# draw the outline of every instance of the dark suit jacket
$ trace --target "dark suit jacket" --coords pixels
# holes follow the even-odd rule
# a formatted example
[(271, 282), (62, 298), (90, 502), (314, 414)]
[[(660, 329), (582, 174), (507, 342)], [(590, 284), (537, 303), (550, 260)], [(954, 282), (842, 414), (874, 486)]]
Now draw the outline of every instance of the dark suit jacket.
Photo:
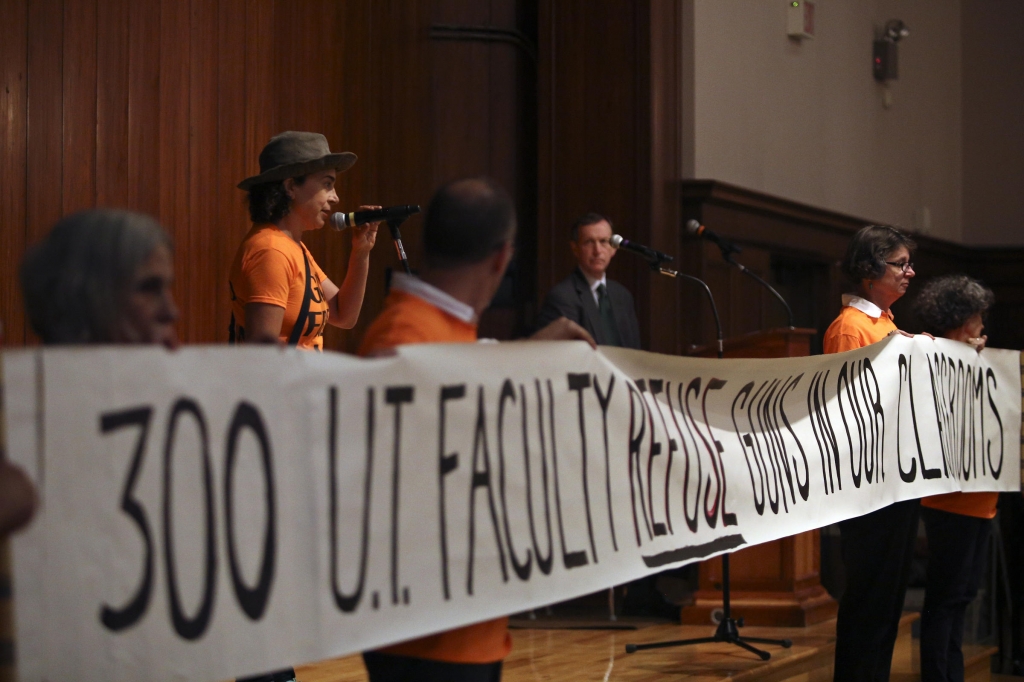
[[(547, 294), (538, 316), (538, 328), (545, 326), (559, 317), (564, 316), (576, 322), (586, 329), (599, 344), (608, 345), (608, 341), (603, 333), (599, 309), (586, 279), (578, 267), (566, 279), (559, 283)], [(623, 347), (640, 349), (640, 333), (632, 294), (621, 284), (608, 279), (606, 283), (614, 317)]]

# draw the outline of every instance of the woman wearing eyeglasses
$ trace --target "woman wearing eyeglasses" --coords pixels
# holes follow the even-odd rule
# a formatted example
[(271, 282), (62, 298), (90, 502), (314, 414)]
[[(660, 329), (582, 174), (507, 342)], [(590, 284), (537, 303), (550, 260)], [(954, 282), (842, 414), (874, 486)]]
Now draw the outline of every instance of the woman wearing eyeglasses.
[[(840, 602), (837, 624), (834, 680), (838, 682), (888, 679), (890, 666), (906, 589), (918, 524), (919, 501), (915, 499), (895, 503), (865, 515), (840, 522), (842, 557), (846, 575), (846, 587)], [(899, 332), (889, 307), (904, 295), (915, 274), (911, 258), (915, 245), (911, 239), (893, 227), (876, 225), (862, 228), (852, 238), (842, 265), (844, 273), (855, 286), (855, 293), (844, 294), (842, 311), (826, 332), (823, 342), (824, 353), (837, 353), (863, 348)]]

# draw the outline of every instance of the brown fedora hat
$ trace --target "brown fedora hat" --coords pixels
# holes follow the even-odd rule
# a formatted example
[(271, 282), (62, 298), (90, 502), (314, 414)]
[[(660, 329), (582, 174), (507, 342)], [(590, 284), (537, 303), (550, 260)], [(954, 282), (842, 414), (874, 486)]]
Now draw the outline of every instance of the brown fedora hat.
[(248, 190), (253, 186), (258, 184), (283, 180), (330, 168), (342, 171), (349, 169), (357, 160), (357, 156), (351, 152), (331, 153), (326, 137), (322, 134), (309, 132), (286, 131), (274, 136), (261, 151), (259, 158), (260, 174), (245, 179), (237, 185), (239, 189)]

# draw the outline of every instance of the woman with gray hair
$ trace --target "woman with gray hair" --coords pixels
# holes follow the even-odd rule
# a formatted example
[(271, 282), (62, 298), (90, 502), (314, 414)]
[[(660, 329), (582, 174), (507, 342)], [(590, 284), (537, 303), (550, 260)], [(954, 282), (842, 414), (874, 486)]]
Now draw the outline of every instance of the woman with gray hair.
[(45, 344), (130, 343), (177, 345), (174, 327), (178, 314), (171, 291), (173, 279), (172, 241), (156, 220), (142, 214), (119, 210), (88, 210), (63, 218), (40, 243), (29, 250), (22, 263), (21, 279), (27, 316), (32, 328)]
[[(976, 596), (985, 565), (992, 518), (996, 515), (998, 492), (958, 492), (922, 498), (921, 515), (927, 532), (929, 551), (925, 598), (921, 619), (921, 678), (923, 682), (963, 682), (965, 673), (962, 645), (966, 607)], [(983, 335), (984, 316), (994, 301), (994, 293), (979, 282), (965, 275), (953, 275), (933, 279), (925, 285), (916, 300), (916, 310), (927, 332), (968, 344), (980, 352), (984, 347), (988, 337)]]

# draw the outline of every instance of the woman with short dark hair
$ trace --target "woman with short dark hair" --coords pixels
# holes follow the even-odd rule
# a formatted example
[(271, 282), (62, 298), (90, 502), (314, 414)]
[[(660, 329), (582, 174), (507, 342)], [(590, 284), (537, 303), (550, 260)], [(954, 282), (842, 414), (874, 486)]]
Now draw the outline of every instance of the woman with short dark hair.
[[(965, 673), (962, 649), (965, 610), (977, 593), (985, 565), (992, 518), (996, 515), (998, 492), (957, 492), (922, 498), (921, 515), (927, 532), (929, 552), (925, 598), (921, 619), (921, 678), (923, 682), (963, 682)], [(937, 336), (965, 343), (981, 352), (988, 338), (983, 335), (984, 316), (994, 301), (993, 292), (977, 281), (964, 275), (953, 275), (933, 279), (925, 285), (915, 301), (917, 313), (927, 331)]]
[(377, 223), (352, 228), (352, 247), (345, 279), (338, 288), (320, 268), (302, 241), (304, 231), (323, 229), (339, 199), (334, 187), (337, 174), (350, 168), (357, 160), (351, 152), (332, 153), (324, 136), (317, 133), (288, 131), (273, 137), (260, 154), (260, 173), (242, 181), (237, 187), (248, 192), (249, 212), (253, 225), (237, 251), (229, 276), (232, 305), (232, 317), (229, 335), (230, 342), (283, 343), (305, 349), (323, 350), (323, 332), (327, 325), (348, 329), (356, 324), (363, 300), (368, 272), (370, 251), (375, 243)]
[[(918, 520), (919, 501), (915, 499), (892, 504), (865, 515), (840, 522), (842, 556), (847, 579), (837, 618), (834, 680), (838, 682), (888, 679), (892, 656), (909, 575)], [(904, 294), (915, 274), (911, 258), (915, 245), (909, 237), (891, 226), (875, 225), (862, 228), (852, 237), (842, 264), (843, 271), (855, 286), (855, 293), (844, 294), (842, 311), (826, 332), (823, 342), (824, 353), (836, 353), (863, 348), (898, 332), (889, 307)]]
[(178, 314), (171, 291), (173, 279), (172, 241), (157, 221), (143, 214), (120, 210), (90, 210), (71, 215), (59, 221), (45, 238), (27, 252), (21, 266), (21, 280), (27, 316), (32, 328), (45, 344), (134, 343), (157, 343), (169, 346), (177, 345), (174, 327)]

